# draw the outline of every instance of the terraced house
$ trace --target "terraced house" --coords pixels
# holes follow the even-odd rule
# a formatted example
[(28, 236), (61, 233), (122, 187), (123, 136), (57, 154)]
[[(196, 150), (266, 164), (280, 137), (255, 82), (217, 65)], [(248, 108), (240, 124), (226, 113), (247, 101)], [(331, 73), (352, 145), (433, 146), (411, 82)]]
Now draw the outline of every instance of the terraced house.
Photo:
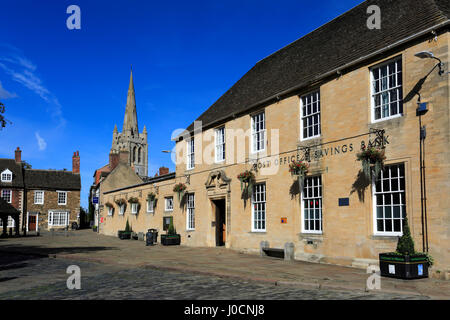
[[(365, 2), (260, 61), (226, 92), (176, 139), (177, 164), (175, 177), (166, 181), (109, 191), (104, 196), (114, 207), (114, 199), (136, 197), (141, 205), (145, 204), (149, 192), (157, 194), (158, 217), (150, 209), (136, 212), (149, 218), (133, 226), (133, 230), (146, 231), (149, 227), (163, 230), (164, 216), (172, 220), (185, 246), (219, 246), (256, 253), (263, 248), (293, 248), (294, 259), (363, 267), (378, 262), (379, 252), (394, 251), (407, 215), (417, 250), (429, 252), (435, 259), (435, 270), (450, 271), (449, 237), (450, 233), (450, 165), (450, 145), (449, 62), (449, 2), (442, 0), (382, 0)], [(374, 146), (384, 153), (384, 166), (380, 172), (364, 170), (356, 155)], [(372, 5), (380, 6), (381, 28), (369, 28), (367, 8)], [(297, 160), (308, 164), (305, 179), (293, 177), (289, 169)], [(185, 197), (179, 201), (172, 186), (181, 182), (187, 186)], [(249, 186), (237, 178), (247, 170), (254, 175), (254, 183)], [(127, 212), (119, 229), (123, 229)]]
[(80, 174), (80, 157), (78, 151), (72, 156), (72, 171), (62, 170), (48, 170), (32, 169), (21, 160), (21, 151), (18, 147), (15, 153), (15, 159), (0, 159), (0, 168), (1, 182), (0, 186), (2, 202), (0, 213), (2, 217), (0, 226), (3, 230), (3, 234), (7, 233), (8, 228), (18, 235), (21, 230), (25, 232), (35, 232), (52, 229), (69, 227), (73, 223), (79, 224), (81, 179)]

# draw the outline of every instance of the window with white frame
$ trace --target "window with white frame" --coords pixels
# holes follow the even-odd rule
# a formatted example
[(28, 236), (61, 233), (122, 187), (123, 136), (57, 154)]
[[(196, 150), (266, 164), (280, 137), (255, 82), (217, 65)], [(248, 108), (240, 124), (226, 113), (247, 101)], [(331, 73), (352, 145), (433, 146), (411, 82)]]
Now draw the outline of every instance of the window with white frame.
[(306, 139), (320, 136), (321, 132), (320, 94), (319, 90), (301, 97), (301, 134), (302, 139)]
[(34, 192), (34, 204), (44, 204), (44, 191), (43, 191), (38, 190)]
[(220, 162), (225, 160), (225, 127), (222, 127), (215, 130), (215, 158), (216, 162)]
[(122, 215), (124, 214), (125, 210), (125, 204), (123, 204), (119, 206), (119, 214)]
[(322, 217), (322, 183), (321, 176), (306, 177), (304, 183), (304, 188), (302, 194), (302, 232), (309, 233), (322, 233), (323, 228)]
[(131, 212), (132, 214), (136, 214), (138, 213), (138, 209), (139, 205), (138, 203), (131, 203)]
[(53, 211), (49, 211), (48, 221), (48, 225), (51, 226), (67, 226), (69, 223), (69, 213), (67, 212)]
[(382, 120), (401, 115), (403, 113), (402, 80), (402, 62), (401, 57), (382, 64), (371, 69), (372, 95), (372, 117), (373, 121)]
[(152, 213), (154, 212), (154, 200), (147, 200), (147, 212)]
[(9, 189), (2, 189), (1, 194), (1, 198), (8, 203), (11, 203), (12, 201), (12, 191)]
[(191, 140), (187, 140), (187, 169), (193, 169), (195, 166), (195, 159), (194, 138), (189, 139)]
[(260, 113), (252, 116), (252, 152), (257, 152), (265, 150), (265, 138), (266, 134), (265, 119), (265, 111)]
[(114, 208), (110, 206), (106, 207), (108, 208), (108, 216), (112, 216), (114, 211)]
[(252, 196), (252, 231), (257, 232), (266, 231), (266, 183), (255, 184)]
[(187, 195), (186, 203), (187, 211), (187, 230), (194, 230), (195, 228), (195, 195), (192, 193), (188, 194)]
[(12, 172), (10, 170), (6, 169), (7, 170), (4, 170), (1, 174), (0, 178), (1, 182), (12, 182)]
[(385, 167), (375, 179), (373, 191), (374, 202), (375, 234), (396, 235), (402, 235), (403, 229), (404, 219), (406, 215), (405, 182), (405, 173), (404, 164), (398, 164), (394, 165), (385, 166)]
[[(8, 218), (7, 227), (11, 228), (15, 227), (15, 223), (14, 219), (10, 216), (8, 216)], [(0, 219), (0, 228), (4, 227), (3, 226), (3, 219)]]
[(165, 211), (173, 211), (173, 197), (166, 197), (165, 200)]
[(57, 192), (58, 196), (58, 205), (66, 205), (67, 203), (67, 192), (63, 191), (59, 191)]

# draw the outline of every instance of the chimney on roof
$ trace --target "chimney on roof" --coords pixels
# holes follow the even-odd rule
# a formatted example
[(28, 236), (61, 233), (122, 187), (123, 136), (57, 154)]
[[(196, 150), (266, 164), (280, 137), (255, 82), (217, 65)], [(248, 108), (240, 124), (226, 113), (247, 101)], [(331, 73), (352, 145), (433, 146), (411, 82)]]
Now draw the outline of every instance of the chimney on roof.
[(109, 155), (109, 167), (111, 171), (119, 164), (119, 153), (114, 151), (111, 151)]
[(72, 172), (75, 174), (80, 174), (80, 162), (79, 151), (75, 151), (73, 156), (72, 159)]
[(168, 174), (169, 172), (169, 168), (165, 167), (160, 167), (159, 169), (159, 173), (160, 177), (162, 175)]
[(121, 163), (128, 164), (129, 160), (129, 151), (124, 148), (120, 150), (119, 155), (119, 163)]
[(15, 151), (15, 162), (17, 163), (21, 163), (21, 152), (22, 152), (18, 146), (17, 149)]

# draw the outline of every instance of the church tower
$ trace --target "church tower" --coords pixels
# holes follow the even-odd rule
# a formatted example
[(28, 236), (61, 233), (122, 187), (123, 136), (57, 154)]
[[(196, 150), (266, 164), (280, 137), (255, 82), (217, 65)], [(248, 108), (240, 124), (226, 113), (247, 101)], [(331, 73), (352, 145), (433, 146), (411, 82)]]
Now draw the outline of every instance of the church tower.
[(132, 167), (139, 176), (144, 177), (148, 176), (148, 155), (147, 132), (145, 125), (142, 133), (139, 133), (137, 117), (135, 95), (132, 71), (131, 69), (130, 75), (130, 79), (128, 91), (122, 133), (118, 132), (117, 125), (115, 125), (113, 132), (113, 137), (111, 153), (119, 153), (119, 151), (124, 149), (129, 152), (128, 164)]

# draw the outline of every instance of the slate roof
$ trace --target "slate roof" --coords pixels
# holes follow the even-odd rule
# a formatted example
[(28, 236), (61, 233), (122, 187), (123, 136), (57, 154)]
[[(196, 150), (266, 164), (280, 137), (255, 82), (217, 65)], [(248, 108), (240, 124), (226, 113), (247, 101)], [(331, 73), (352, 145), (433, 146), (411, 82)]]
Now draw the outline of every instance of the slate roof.
[(70, 190), (81, 190), (81, 179), (79, 174), (75, 174), (70, 171), (54, 170), (45, 170), (25, 169), (25, 184), (27, 188), (34, 189), (39, 189)]
[[(382, 49), (417, 33), (449, 20), (450, 14), (450, 0), (368, 0), (260, 61), (203, 113), (196, 119), (202, 122), (204, 129), (224, 122), (236, 115), (247, 113), (249, 109), (257, 106), (270, 99), (275, 99), (278, 94), (297, 88), (305, 87), (317, 81), (327, 73)], [(381, 10), (381, 29), (368, 30), (367, 23), (368, 15), (366, 9), (371, 5), (378, 5)], [(187, 128), (188, 132), (193, 132), (193, 123)]]
[(23, 188), (24, 186), (23, 174), (23, 170), (21, 165), (16, 163), (17, 162), (13, 159), (0, 159), (0, 173), (4, 171), (5, 169), (9, 169), (13, 174), (13, 179), (11, 183), (2, 183), (0, 180), (0, 187), (6, 186), (8, 187), (19, 188)]

